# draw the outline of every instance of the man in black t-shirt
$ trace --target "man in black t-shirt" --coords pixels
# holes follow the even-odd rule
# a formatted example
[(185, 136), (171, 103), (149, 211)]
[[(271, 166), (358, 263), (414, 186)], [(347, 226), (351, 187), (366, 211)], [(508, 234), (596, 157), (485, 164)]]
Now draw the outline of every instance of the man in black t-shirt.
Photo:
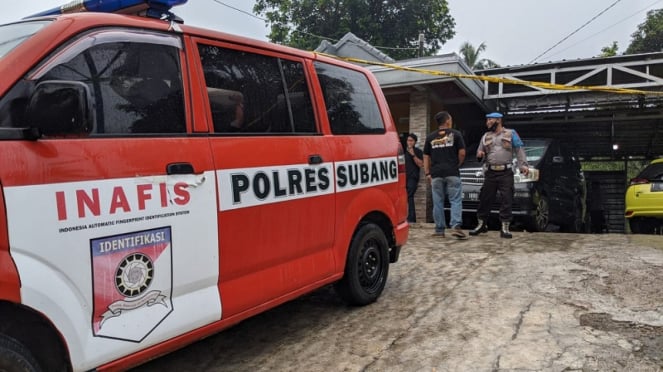
[(466, 153), (464, 141), (462, 135), (458, 130), (452, 129), (453, 120), (450, 114), (444, 110), (435, 115), (435, 120), (439, 127), (427, 136), (424, 146), (424, 169), (426, 177), (431, 184), (433, 203), (433, 216), (435, 224), (435, 231), (434, 236), (441, 237), (445, 236), (446, 221), (444, 211), (445, 193), (449, 200), (451, 208), (450, 217), (453, 236), (460, 239), (466, 239), (466, 235), (462, 230), (462, 187), (459, 168), (464, 161)]
[(416, 216), (414, 198), (415, 193), (417, 189), (420, 177), (420, 169), (423, 165), (423, 151), (415, 146), (418, 138), (414, 133), (409, 133), (406, 142), (405, 156), (406, 176), (406, 187), (408, 198), (408, 216), (407, 218), (408, 222), (412, 223), (416, 222)]

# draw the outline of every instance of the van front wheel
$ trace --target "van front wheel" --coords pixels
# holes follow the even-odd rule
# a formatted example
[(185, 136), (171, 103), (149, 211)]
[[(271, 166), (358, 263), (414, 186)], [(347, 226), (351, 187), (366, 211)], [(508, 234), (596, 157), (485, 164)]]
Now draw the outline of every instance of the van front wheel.
[(344, 277), (334, 285), (335, 290), (344, 301), (351, 305), (366, 305), (376, 301), (384, 289), (388, 275), (389, 263), (389, 252), (387, 240), (382, 230), (376, 224), (368, 223), (361, 226), (352, 239), (347, 256)]
[(0, 334), (0, 371), (17, 372), (38, 372), (42, 370), (39, 365), (29, 350), (20, 343), (12, 338)]

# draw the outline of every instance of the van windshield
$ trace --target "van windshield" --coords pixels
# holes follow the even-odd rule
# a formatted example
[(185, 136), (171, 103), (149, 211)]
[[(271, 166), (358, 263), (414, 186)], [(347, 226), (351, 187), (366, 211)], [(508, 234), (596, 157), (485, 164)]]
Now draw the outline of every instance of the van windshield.
[(45, 26), (51, 22), (49, 21), (32, 21), (28, 22), (24, 22), (8, 24), (0, 26), (0, 58), (3, 58), (8, 53), (23, 42), (29, 38)]

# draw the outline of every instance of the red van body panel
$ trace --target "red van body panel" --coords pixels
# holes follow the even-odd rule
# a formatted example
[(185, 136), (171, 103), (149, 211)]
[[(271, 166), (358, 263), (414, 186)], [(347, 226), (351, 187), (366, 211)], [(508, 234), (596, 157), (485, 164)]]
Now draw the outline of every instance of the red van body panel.
[[(0, 312), (10, 315), (0, 320), (0, 335), (22, 345), (43, 345), (40, 349), (28, 350), (43, 370), (124, 370), (210, 335), (254, 315), (332, 283), (345, 287), (357, 274), (345, 262), (359, 251), (353, 243), (364, 226), (385, 239), (375, 239), (374, 260), (385, 266), (408, 240), (407, 205), (401, 147), (386, 101), (374, 76), (364, 68), (308, 52), (186, 25), (128, 15), (81, 13), (25, 21), (45, 24), (0, 59), (0, 195)], [(336, 134), (329, 118), (352, 94), (333, 103), (324, 95), (327, 81), (318, 76), (317, 62), (361, 74), (375, 99), (380, 120), (372, 132)], [(224, 132), (219, 122), (226, 119), (227, 97), (240, 97), (251, 122), (238, 133)], [(359, 305), (373, 302), (382, 292), (387, 270), (377, 292), (340, 290), (345, 300)], [(215, 63), (216, 53), (229, 53), (256, 63), (248, 66)], [(264, 80), (264, 90), (222, 85), (236, 78), (251, 83), (251, 76)], [(247, 127), (262, 121), (273, 124), (260, 132)], [(158, 88), (139, 90), (140, 83), (159, 83)], [(274, 98), (263, 92), (282, 87)], [(177, 74), (166, 75), (169, 66), (177, 66)]]

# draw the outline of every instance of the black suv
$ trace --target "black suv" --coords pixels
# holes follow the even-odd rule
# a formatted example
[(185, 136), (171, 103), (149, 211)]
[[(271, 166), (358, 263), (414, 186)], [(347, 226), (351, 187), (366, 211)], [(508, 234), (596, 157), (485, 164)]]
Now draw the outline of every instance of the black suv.
[[(518, 170), (514, 171), (515, 184), (513, 206), (513, 224), (521, 224), (527, 231), (546, 231), (550, 224), (558, 225), (565, 232), (582, 232), (585, 226), (586, 204), (586, 190), (585, 179), (578, 159), (555, 139), (523, 139), (525, 153), (533, 175), (538, 174), (538, 179), (529, 178), (520, 174)], [(468, 151), (467, 158), (460, 171), (463, 188), (463, 218), (465, 222), (476, 221), (476, 212), (478, 205), (478, 197), (484, 178), (482, 164), (476, 161), (475, 153)], [(498, 214), (501, 197), (498, 193), (495, 204), (491, 208), (491, 217)]]

